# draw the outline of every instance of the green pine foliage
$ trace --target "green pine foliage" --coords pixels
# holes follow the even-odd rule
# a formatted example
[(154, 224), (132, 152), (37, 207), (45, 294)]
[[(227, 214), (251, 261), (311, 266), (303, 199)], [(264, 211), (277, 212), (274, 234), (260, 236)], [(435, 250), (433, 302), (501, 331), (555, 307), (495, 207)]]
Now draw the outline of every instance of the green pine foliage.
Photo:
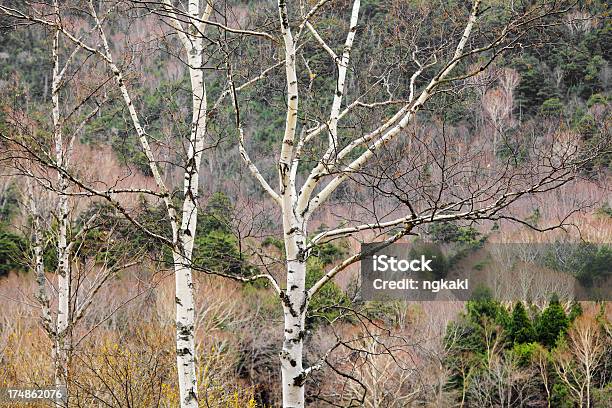
[(566, 385), (556, 381), (552, 388), (551, 395), (551, 406), (561, 408), (574, 408), (574, 403), (570, 395), (569, 389)]
[[(573, 398), (567, 387), (555, 374), (552, 366), (555, 354), (561, 352), (559, 345), (565, 342), (566, 334), (574, 319), (583, 312), (578, 303), (573, 304), (568, 318), (557, 296), (552, 296), (547, 306), (539, 316), (534, 307), (518, 302), (509, 310), (501, 303), (493, 299), (489, 290), (480, 287), (467, 303), (465, 312), (448, 325), (444, 341), (448, 351), (444, 364), (450, 373), (447, 387), (461, 392), (469, 387), (474, 378), (486, 378), (490, 369), (491, 353), (496, 353), (496, 357), (515, 369), (534, 370), (544, 369), (549, 381), (551, 407), (574, 407)], [(468, 393), (467, 406), (471, 406)]]
[(444, 277), (449, 268), (455, 264), (461, 259), (473, 252), (481, 248), (487, 240), (487, 236), (480, 233), (477, 229), (472, 226), (460, 226), (453, 222), (437, 222), (430, 225), (428, 231), (429, 239), (436, 244), (444, 244), (447, 248), (445, 256), (438, 248), (436, 250), (434, 246), (430, 246), (417, 242), (415, 249), (417, 252), (421, 246), (423, 252), (430, 256), (435, 255), (438, 263), (436, 271), (439, 270), (438, 277)]
[(541, 351), (540, 348), (541, 347), (538, 343), (532, 342), (525, 342), (521, 343), (515, 343), (512, 348), (507, 352), (507, 356), (517, 362), (520, 367), (525, 367), (529, 366), (533, 359), (536, 354)]
[[(312, 327), (318, 324), (322, 324), (331, 322), (343, 315), (344, 309), (350, 306), (350, 300), (341, 288), (333, 282), (330, 282), (324, 286), (314, 295), (309, 304), (309, 310), (307, 318), (307, 325)], [(307, 262), (306, 287), (310, 287), (316, 283), (326, 272), (325, 268), (326, 264), (320, 259), (316, 257), (310, 257)]]
[(428, 232), (434, 242), (447, 243), (461, 243), (473, 247), (480, 247), (484, 242), (486, 238), (481, 235), (473, 226), (466, 227), (460, 226), (453, 222), (437, 222), (431, 224)]
[[(322, 324), (326, 324), (344, 316), (345, 309), (351, 305), (351, 301), (346, 294), (335, 282), (331, 281), (321, 288), (313, 297), (310, 301), (307, 319), (307, 326), (312, 327)], [(318, 245), (314, 248), (306, 263), (307, 272), (306, 275), (306, 287), (310, 289), (334, 264), (345, 256), (347, 252), (346, 243), (342, 241), (335, 243), (325, 243)]]
[(517, 302), (514, 307), (512, 314), (509, 330), (509, 336), (510, 340), (518, 344), (525, 343), (529, 343), (535, 340), (535, 332), (532, 323), (522, 302)]
[(409, 256), (411, 259), (415, 259), (425, 255), (425, 258), (431, 260), (430, 266), (433, 271), (429, 273), (433, 279), (440, 279), (446, 277), (449, 271), (449, 262), (444, 253), (438, 245), (431, 243), (417, 241), (410, 247)]
[(234, 209), (228, 196), (222, 192), (216, 192), (210, 198), (203, 211), (199, 216), (194, 247), (194, 264), (207, 271), (237, 276), (248, 276), (253, 273), (254, 269), (244, 258), (240, 248), (238, 240), (232, 231), (232, 226), (231, 222), (235, 215)]
[(0, 277), (6, 275), (12, 271), (20, 271), (26, 269), (27, 261), (27, 255), (28, 247), (27, 240), (22, 236), (8, 230), (7, 225), (0, 223)]
[[(77, 218), (78, 230), (92, 215), (96, 214), (95, 227), (83, 238), (85, 246), (81, 249), (82, 256), (90, 256), (102, 250), (102, 254), (97, 256), (107, 256), (103, 249), (110, 233), (114, 235), (115, 241), (120, 243), (114, 248), (120, 252), (124, 252), (131, 256), (139, 253), (146, 252), (157, 258), (165, 251), (163, 245), (124, 217), (115, 207), (105, 202), (95, 202)], [(150, 203), (142, 196), (130, 215), (134, 220), (151, 232), (170, 239), (171, 233), (164, 204), (160, 203), (156, 205)]]
[(215, 192), (210, 198), (205, 207), (203, 212), (199, 216), (197, 230), (204, 234), (213, 231), (218, 231), (226, 233), (231, 233), (231, 222), (234, 211), (230, 200), (228, 196), (222, 192)]
[(233, 235), (217, 230), (213, 230), (202, 235), (198, 235), (195, 241), (194, 259), (193, 261), (195, 265), (211, 272), (227, 274), (236, 276), (248, 274), (249, 270), (242, 258), (239, 250), (237, 240)]
[(559, 301), (558, 297), (553, 296), (547, 307), (538, 318), (536, 324), (535, 323), (538, 340), (541, 344), (549, 348), (553, 348), (556, 344), (559, 338), (565, 334), (569, 326), (569, 319)]
[(546, 68), (536, 57), (527, 54), (515, 58), (512, 65), (518, 72), (521, 78), (520, 82), (516, 89), (518, 102), (520, 111), (525, 114), (536, 114), (540, 106), (548, 99), (555, 96), (554, 86), (551, 81)]
[(543, 102), (540, 108), (540, 115), (544, 117), (559, 118), (564, 114), (564, 109), (563, 104), (558, 97), (548, 99)]
[(506, 328), (510, 325), (510, 316), (507, 310), (499, 301), (495, 300), (490, 290), (484, 287), (479, 287), (474, 292), (471, 300), (467, 302), (466, 308), (467, 314), (471, 321), (479, 323), (484, 319), (494, 322), (499, 325)]
[(503, 327), (507, 327), (509, 320), (508, 313), (498, 301), (494, 300), (489, 290), (485, 288), (480, 288), (475, 291), (472, 300), (468, 301), (465, 312), (448, 325), (444, 341), (445, 346), (449, 351), (443, 364), (450, 372), (448, 387), (452, 389), (460, 389), (464, 387), (464, 383), (469, 380), (466, 374), (465, 368), (470, 367), (477, 372), (483, 369), (486, 365), (487, 354), (489, 349), (488, 344), (497, 342), (506, 343), (506, 337)]

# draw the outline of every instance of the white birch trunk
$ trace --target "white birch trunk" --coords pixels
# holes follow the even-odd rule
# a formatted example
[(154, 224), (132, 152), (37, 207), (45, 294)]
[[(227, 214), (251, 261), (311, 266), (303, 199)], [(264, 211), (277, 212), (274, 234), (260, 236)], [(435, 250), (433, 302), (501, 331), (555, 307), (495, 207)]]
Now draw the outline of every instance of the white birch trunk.
[[(195, 27), (200, 31), (204, 28), (198, 19), (207, 20), (212, 10), (210, 2), (201, 16), (199, 1), (190, 1), (188, 13), (193, 17), (191, 34), (187, 34), (188, 40), (182, 42), (188, 55), (190, 77), (192, 89), (192, 120), (187, 160), (184, 178), (184, 198), (181, 225), (178, 235), (177, 245), (174, 251), (176, 296), (176, 331), (177, 363), (181, 408), (198, 408), (198, 398), (197, 365), (195, 342), (195, 323), (194, 290), (191, 265), (197, 222), (197, 212), (199, 180), (206, 128), (207, 100), (203, 69), (203, 57), (204, 47), (203, 38)], [(177, 19), (175, 23), (180, 32), (180, 23)]]
[(175, 252), (174, 256), (175, 268), (176, 300), (176, 350), (179, 385), (180, 403), (182, 408), (191, 408), (198, 407), (195, 346), (194, 329), (194, 308), (193, 285), (191, 270), (188, 266), (180, 266), (190, 264), (184, 255)]
[[(188, 153), (185, 169), (184, 184), (184, 199), (179, 229), (176, 209), (161, 176), (146, 135), (141, 125), (121, 72), (112, 59), (109, 45), (99, 20), (92, 9), (102, 40), (105, 52), (105, 57), (115, 75), (116, 79), (147, 158), (152, 172), (158, 186), (163, 194), (163, 198), (168, 211), (173, 234), (173, 257), (175, 277), (176, 327), (176, 354), (180, 404), (181, 408), (198, 408), (196, 366), (194, 297), (192, 272), (190, 267), (197, 221), (197, 203), (199, 176), (206, 126), (206, 96), (202, 70), (203, 38), (195, 33), (187, 37), (178, 19), (171, 20), (188, 55), (189, 69), (192, 87), (192, 107), (193, 111)], [(189, 2), (189, 14), (199, 17), (199, 2)], [(211, 7), (205, 8), (210, 13)], [(171, 7), (169, 1), (165, 3)]]
[(68, 364), (70, 348), (69, 323), (70, 309), (70, 294), (71, 270), (67, 247), (68, 208), (66, 196), (60, 196), (58, 200), (58, 211), (59, 223), (57, 255), (58, 255), (58, 267), (57, 271), (58, 279), (58, 299), (57, 322), (56, 334), (57, 340), (57, 347), (56, 370), (55, 379), (56, 385), (63, 385), (67, 383), (68, 377)]
[(183, 17), (179, 18), (170, 0), (164, 0), (164, 5), (170, 17), (169, 22), (175, 30), (187, 54), (188, 66), (192, 89), (192, 120), (187, 159), (185, 163), (184, 188), (184, 200), (181, 213), (180, 226), (175, 207), (159, 171), (158, 166), (123, 78), (123, 74), (113, 61), (109, 44), (93, 5), (89, 4), (101, 37), (104, 50), (103, 58), (106, 60), (114, 74), (147, 158), (149, 165), (167, 208), (173, 234), (173, 255), (175, 278), (176, 324), (176, 349), (180, 402), (180, 408), (198, 408), (197, 367), (195, 341), (195, 329), (194, 292), (191, 265), (197, 221), (197, 210), (199, 179), (206, 127), (207, 101), (203, 72), (204, 41), (202, 34), (205, 24), (212, 12), (212, 1), (208, 0), (202, 12), (199, 0), (189, 0), (188, 8), (189, 21), (183, 22)]
[(284, 339), (282, 349), (279, 355), (281, 363), (283, 401), (283, 408), (293, 408), (304, 407), (304, 388), (305, 374), (303, 368), (303, 348), (305, 315), (307, 304), (305, 283), (306, 273), (305, 255), (306, 235), (305, 221), (295, 211), (297, 199), (295, 178), (291, 166), (298, 114), (298, 87), (296, 69), (296, 50), (289, 23), (286, 0), (278, 0), (279, 17), (285, 48), (285, 64), (288, 95), (286, 121), (282, 147), (278, 166), (287, 268), (286, 291), (281, 293), (284, 316)]
[(303, 365), (303, 345), (305, 333), (305, 322), (307, 302), (305, 282), (306, 274), (306, 264), (304, 256), (305, 236), (299, 227), (300, 223), (295, 217), (285, 217), (292, 223), (285, 226), (285, 239), (287, 262), (287, 289), (281, 296), (283, 304), (284, 320), (284, 341), (280, 354), (282, 378), (283, 402), (283, 408), (293, 408), (304, 407), (304, 384), (306, 377)]
[[(419, 108), (429, 97), (434, 89), (455, 67), (469, 36), (475, 21), (480, 1), (476, 0), (469, 19), (452, 61), (443, 70), (421, 93), (414, 103), (407, 105), (396, 114), (396, 118), (383, 125), (370, 136), (365, 136), (365, 141), (378, 138), (370, 148), (350, 164), (311, 200), (310, 196), (332, 158), (340, 159), (355, 148), (350, 145), (338, 152), (337, 139), (337, 127), (345, 84), (346, 71), (357, 24), (360, 5), (359, 0), (353, 2), (350, 27), (341, 59), (330, 51), (338, 66), (338, 79), (328, 125), (329, 129), (329, 148), (307, 180), (300, 194), (296, 193), (296, 170), (299, 159), (299, 144), (297, 153), (293, 148), (295, 140), (298, 99), (295, 44), (288, 21), (287, 5), (285, 0), (278, 0), (280, 26), (285, 48), (285, 63), (288, 98), (285, 131), (278, 165), (287, 267), (286, 292), (281, 292), (284, 314), (284, 341), (280, 355), (282, 376), (283, 408), (300, 408), (305, 406), (304, 383), (312, 368), (303, 368), (303, 346), (305, 331), (305, 319), (309, 298), (342, 268), (342, 264), (330, 271), (310, 289), (305, 288), (307, 248), (306, 244), (307, 230), (306, 223), (314, 211), (348, 176), (352, 171), (360, 169), (371, 157), (375, 149), (384, 144), (401, 132), (409, 122)], [(419, 75), (423, 68), (420, 64), (420, 69), (411, 79), (411, 103), (413, 98), (415, 77)], [(317, 34), (315, 28), (309, 25), (310, 30), (325, 49), (329, 48)], [(289, 166), (294, 156), (295, 160), (290, 172)], [(350, 263), (354, 261), (354, 256), (344, 261)], [(397, 124), (392, 126), (397, 119)]]
[[(68, 377), (69, 339), (68, 331), (69, 323), (70, 292), (71, 272), (67, 240), (69, 216), (68, 199), (64, 193), (67, 187), (67, 183), (63, 174), (58, 170), (58, 186), (59, 194), (57, 206), (58, 232), (57, 239), (57, 278), (58, 302), (56, 330), (55, 382), (57, 386), (67, 384)], [(62, 131), (60, 117), (59, 91), (61, 80), (61, 75), (59, 69), (59, 30), (56, 29), (53, 46), (53, 60), (54, 58), (52, 89), (52, 115), (54, 135), (55, 158), (58, 168), (62, 168), (65, 163)], [(56, 16), (59, 22), (59, 6), (56, 0), (54, 3)]]
[[(177, 363), (181, 404), (182, 408), (198, 407), (197, 390), (195, 343), (194, 332), (195, 328), (194, 299), (191, 264), (197, 221), (197, 206), (199, 178), (205, 128), (206, 102), (202, 70), (190, 68), (190, 74), (193, 92), (193, 120), (189, 150), (184, 182), (184, 191), (185, 195), (182, 212), (182, 218), (177, 247), (175, 251), (176, 319), (176, 329)], [(196, 56), (190, 58), (191, 65), (197, 67), (201, 65), (201, 38), (199, 51), (195, 51)]]
[[(34, 266), (38, 290), (36, 297), (41, 307), (41, 322), (43, 327), (52, 341), (52, 361), (57, 362), (57, 349), (56, 332), (51, 314), (49, 297), (46, 288), (46, 280), (44, 266), (43, 236), (42, 231), (40, 214), (37, 207), (33, 189), (30, 181), (27, 182), (30, 208), (32, 218), (33, 234), (33, 244)], [(55, 383), (57, 384), (59, 378), (55, 377)]]

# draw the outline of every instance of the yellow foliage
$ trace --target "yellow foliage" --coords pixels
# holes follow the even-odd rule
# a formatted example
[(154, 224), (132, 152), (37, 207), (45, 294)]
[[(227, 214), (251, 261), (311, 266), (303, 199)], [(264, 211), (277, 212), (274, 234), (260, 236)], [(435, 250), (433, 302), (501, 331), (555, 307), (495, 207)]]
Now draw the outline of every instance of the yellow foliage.
[[(102, 399), (106, 406), (144, 408), (156, 407), (173, 408), (178, 406), (179, 398), (175, 369), (174, 332), (171, 327), (160, 327), (149, 323), (131, 327), (130, 333), (121, 333), (99, 329), (75, 348), (70, 369), (69, 392), (72, 399), (70, 406), (96, 406)], [(0, 387), (20, 386), (20, 387), (48, 385), (54, 382), (54, 373), (51, 355), (51, 343), (45, 333), (33, 323), (27, 328), (25, 323), (16, 324), (6, 337), (7, 345), (1, 358)], [(206, 406), (214, 408), (257, 408), (252, 388), (240, 387), (236, 382), (233, 370), (235, 357), (226, 346), (213, 345), (198, 356), (200, 385), (199, 394), (201, 400), (206, 399)], [(48, 406), (43, 403), (21, 405), (35, 408)]]

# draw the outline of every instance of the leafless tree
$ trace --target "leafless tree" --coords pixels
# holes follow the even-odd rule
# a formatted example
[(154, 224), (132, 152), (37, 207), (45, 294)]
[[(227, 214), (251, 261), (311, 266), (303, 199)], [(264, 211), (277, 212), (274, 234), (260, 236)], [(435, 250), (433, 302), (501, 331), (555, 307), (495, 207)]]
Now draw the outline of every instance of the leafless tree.
[(571, 394), (580, 407), (593, 407), (592, 399), (593, 379), (602, 364), (604, 356), (610, 353), (610, 341), (609, 334), (605, 330), (610, 326), (610, 322), (602, 314), (599, 319), (593, 310), (589, 310), (577, 319), (568, 334), (567, 344), (562, 345), (553, 362), (556, 373), (569, 390)]
[(513, 70), (507, 69), (502, 71), (499, 79), (500, 87), (490, 89), (484, 94), (482, 102), (484, 111), (485, 111), (491, 123), (493, 138), (493, 154), (497, 154), (498, 141), (499, 135), (503, 138), (506, 131), (512, 124), (512, 113), (514, 106), (514, 97), (513, 92), (519, 82), (518, 74)]
[(549, 354), (547, 350), (540, 346), (536, 350), (533, 356), (533, 363), (537, 370), (545, 390), (546, 394), (547, 407), (551, 408), (551, 384), (550, 371), (551, 365), (550, 358)]
[[(38, 289), (36, 296), (41, 308), (41, 323), (53, 345), (52, 355), (55, 366), (55, 382), (57, 386), (68, 385), (73, 343), (72, 333), (74, 326), (82, 319), (86, 311), (94, 301), (98, 292), (111, 276), (137, 262), (123, 258), (112, 264), (108, 260), (89, 261), (86, 265), (78, 261), (85, 236), (95, 226), (96, 214), (74, 228), (74, 207), (70, 201), (70, 184), (63, 170), (49, 172), (48, 168), (39, 169), (34, 166), (22, 166), (27, 157), (9, 155), (2, 157), (13, 161), (13, 168), (27, 176), (23, 189), (24, 205), (32, 221), (32, 269), (35, 273)], [(52, 158), (58, 164), (57, 169), (71, 169), (75, 142), (84, 127), (98, 111), (97, 107), (90, 111), (77, 121), (71, 120), (70, 116), (83, 107), (78, 104), (69, 107), (71, 101), (63, 100), (68, 76), (73, 75), (73, 64), (80, 47), (70, 47), (66, 58), (62, 59), (62, 47), (60, 43), (60, 29), (55, 29), (52, 36), (51, 59), (52, 63), (51, 84), (51, 138), (38, 147), (40, 153)], [(55, 252), (57, 263), (55, 274), (57, 281), (54, 286), (49, 280), (45, 270), (44, 252), (48, 241), (52, 242), (51, 250)], [(56, 24), (61, 20), (59, 1), (52, 4), (51, 14)], [(15, 126), (14, 140), (23, 140), (25, 127)], [(45, 211), (46, 202), (49, 198), (54, 202), (54, 211)], [(104, 246), (110, 249), (111, 232)], [(44, 194), (44, 187), (49, 187), (50, 194)], [(51, 215), (56, 222), (56, 227), (52, 227)], [(54, 296), (58, 300), (52, 303)]]
[[(277, 191), (268, 182), (245, 150), (247, 119), (242, 114), (240, 97), (236, 91), (232, 92), (241, 151), (244, 161), (262, 188), (280, 206), (286, 262), (286, 285), (276, 287), (282, 300), (285, 319), (285, 338), (280, 356), (283, 378), (283, 406), (300, 407), (304, 405), (304, 381), (312, 371), (321, 368), (322, 364), (303, 367), (304, 325), (310, 299), (340, 272), (362, 258), (362, 254), (355, 253), (333, 267), (313, 286), (305, 287), (306, 261), (315, 246), (341, 238), (362, 236), (364, 232), (376, 231), (384, 244), (395, 242), (426, 223), (457, 220), (504, 219), (527, 223), (518, 217), (508, 214), (512, 204), (524, 197), (546, 192), (564, 185), (572, 179), (580, 160), (575, 154), (578, 150), (567, 147), (564, 153), (551, 151), (543, 145), (533, 146), (535, 162), (530, 163), (530, 176), (524, 179), (510, 163), (494, 171), (486, 171), (475, 159), (481, 152), (474, 148), (458, 157), (446, 135), (421, 135), (409, 129), (417, 114), (433, 98), (443, 92), (461, 89), (467, 79), (486, 68), (498, 54), (516, 45), (527, 32), (547, 26), (542, 19), (566, 11), (566, 5), (539, 3), (520, 12), (513, 9), (511, 18), (499, 27), (499, 31), (487, 38), (480, 37), (479, 19), (489, 11), (481, 1), (473, 2), (461, 31), (452, 33), (453, 49), (446, 44), (423, 49), (411, 43), (414, 70), (405, 89), (392, 91), (385, 80), (371, 86), (387, 90), (388, 100), (368, 100), (369, 93), (348, 95), (347, 81), (359, 20), (360, 4), (358, 0), (353, 2), (347, 33), (339, 55), (317, 29), (316, 16), (323, 11), (324, 1), (309, 9), (298, 10), (296, 18), (289, 2), (278, 2), (278, 17), (284, 49), (286, 100), (287, 105), (285, 127), (277, 163), (279, 186)], [(340, 189), (346, 192), (351, 185), (373, 189), (379, 194), (371, 198), (374, 203), (378, 197), (394, 198), (398, 203), (393, 209), (372, 207), (367, 216), (361, 215), (356, 221), (343, 219), (338, 227), (311, 234), (308, 226), (313, 217)], [(335, 80), (328, 114), (322, 118), (309, 116), (309, 105), (318, 101), (312, 98), (312, 82), (316, 77), (309, 68), (309, 56), (300, 46), (307, 32), (335, 65)], [(343, 122), (348, 123), (360, 109), (376, 111), (380, 106), (394, 109), (379, 122), (368, 123), (370, 130), (350, 132), (339, 125)], [(312, 168), (302, 183), (299, 179), (299, 166), (308, 161), (306, 153), (317, 152)], [(474, 57), (485, 59), (473, 70), (463, 68), (464, 63)], [(327, 138), (321, 150), (307, 150), (325, 134)], [(306, 77), (305, 89), (300, 89), (301, 77)], [(300, 108), (300, 96), (304, 99), (305, 108)], [(306, 75), (301, 75), (301, 60), (303, 64)], [(420, 79), (426, 72), (428, 80)]]
[[(14, 8), (8, 5), (0, 5), (0, 10), (17, 21), (27, 21), (54, 30), (57, 45), (62, 38), (74, 48), (73, 55), (79, 52), (98, 57), (112, 74), (147, 159), (149, 169), (155, 180), (156, 189), (136, 188), (96, 188), (79, 177), (66, 166), (61, 147), (56, 157), (46, 157), (34, 151), (25, 143), (18, 144), (40, 161), (57, 170), (60, 178), (60, 196), (63, 204), (67, 198), (65, 191), (68, 180), (81, 190), (80, 194), (100, 197), (106, 200), (152, 237), (171, 248), (175, 267), (176, 289), (176, 337), (177, 363), (182, 407), (197, 407), (197, 388), (194, 331), (195, 312), (191, 263), (197, 220), (197, 206), (199, 194), (200, 166), (203, 152), (207, 149), (205, 138), (208, 114), (206, 91), (203, 68), (205, 63), (203, 31), (212, 12), (212, 3), (190, 2), (185, 9), (173, 6), (169, 0), (160, 3), (158, 12), (165, 14), (174, 34), (178, 36), (191, 82), (190, 103), (191, 116), (189, 134), (185, 148), (185, 153), (179, 165), (184, 171), (182, 194), (184, 198), (180, 206), (173, 202), (173, 192), (162, 176), (158, 159), (155, 154), (132, 95), (133, 90), (128, 83), (122, 66), (116, 62), (106, 31), (107, 18), (121, 8), (121, 2), (106, 4), (91, 1), (74, 4), (60, 4), (56, 1), (51, 11), (43, 4), (30, 4), (31, 8)], [(172, 236), (168, 237), (154, 233), (131, 217), (117, 196), (130, 193), (143, 194), (162, 200), (166, 207)], [(59, 111), (56, 101), (62, 74), (56, 75), (52, 93), (54, 100), (53, 116), (57, 134), (60, 128)], [(78, 20), (77, 27), (87, 26), (84, 35), (72, 26), (63, 24), (64, 19), (73, 22), (75, 15), (70, 10), (77, 10), (87, 17)], [(61, 252), (60, 263), (66, 264)], [(59, 70), (57, 63), (53, 73)], [(57, 51), (53, 55), (57, 62)]]

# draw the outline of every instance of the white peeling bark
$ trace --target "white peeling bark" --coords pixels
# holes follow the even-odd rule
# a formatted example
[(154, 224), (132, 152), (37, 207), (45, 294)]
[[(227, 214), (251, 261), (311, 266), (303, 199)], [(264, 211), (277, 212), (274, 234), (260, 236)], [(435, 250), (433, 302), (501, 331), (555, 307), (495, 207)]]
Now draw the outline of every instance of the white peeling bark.
[(303, 347), (305, 316), (307, 304), (305, 283), (306, 273), (306, 259), (304, 250), (306, 243), (306, 226), (303, 219), (298, 218), (294, 210), (297, 204), (296, 181), (290, 167), (294, 150), (298, 109), (298, 89), (296, 69), (296, 49), (289, 24), (286, 0), (278, 0), (280, 26), (285, 48), (285, 65), (288, 96), (285, 129), (278, 166), (286, 259), (286, 290), (281, 293), (284, 316), (284, 339), (282, 349), (279, 354), (281, 365), (283, 401), (283, 408), (297, 408), (304, 407), (304, 388), (305, 374), (303, 368)]
[(316, 195), (310, 201), (304, 215), (306, 219), (324, 202), (328, 199), (331, 194), (353, 173), (360, 170), (375, 154), (379, 149), (391, 141), (403, 131), (433, 93), (436, 88), (447, 78), (459, 62), (476, 21), (482, 0), (475, 0), (473, 4), (472, 9), (461, 38), (455, 50), (453, 57), (449, 62), (429, 83), (416, 99), (401, 109), (388, 121), (372, 132), (352, 142), (339, 153), (337, 159), (340, 160), (344, 158), (358, 146), (375, 139), (365, 152), (339, 171), (339, 174), (335, 177)]
[[(207, 101), (202, 67), (204, 49), (202, 36), (195, 29), (193, 34), (188, 34), (189, 42), (184, 44), (187, 48), (190, 78), (192, 89), (192, 123), (187, 160), (184, 179), (184, 197), (181, 225), (178, 236), (178, 244), (174, 253), (175, 267), (176, 305), (176, 330), (177, 362), (181, 408), (187, 408), (198, 407), (196, 368), (197, 363), (194, 332), (195, 328), (195, 316), (192, 271), (190, 266), (192, 258), (197, 221), (197, 208), (199, 177), (206, 127)], [(189, 13), (194, 19), (194, 26), (200, 17), (199, 3), (191, 1), (189, 5)], [(211, 11), (210, 2), (205, 10)]]
[(289, 22), (286, 0), (279, 0), (278, 5), (281, 30), (285, 47), (285, 66), (288, 96), (285, 128), (278, 167), (281, 196), (283, 200), (283, 213), (289, 212), (293, 205), (292, 200), (294, 196), (295, 180), (291, 180), (290, 167), (292, 160), (294, 140), (297, 126), (298, 104), (298, 86), (296, 68), (296, 50)]
[[(55, 334), (50, 308), (50, 302), (46, 287), (46, 280), (44, 267), (43, 246), (43, 237), (40, 217), (31, 184), (28, 179), (28, 190), (30, 209), (32, 218), (33, 234), (33, 245), (34, 267), (38, 289), (36, 297), (41, 307), (41, 318), (43, 327), (50, 337), (54, 338)], [(52, 355), (55, 356), (55, 349)]]
[(195, 321), (194, 308), (193, 285), (191, 270), (188, 266), (189, 262), (182, 254), (174, 252), (175, 272), (176, 294), (176, 351), (179, 385), (180, 403), (182, 408), (194, 408), (198, 406), (195, 345), (194, 328), (194, 319)]
[[(357, 254), (331, 270), (309, 290), (305, 285), (307, 252), (307, 221), (312, 214), (351, 173), (358, 170), (373, 156), (375, 151), (398, 135), (412, 119), (415, 114), (458, 63), (476, 20), (480, 1), (475, 0), (470, 16), (452, 59), (416, 98), (412, 92), (410, 101), (391, 119), (369, 134), (357, 139), (338, 152), (338, 122), (340, 118), (348, 64), (357, 26), (360, 4), (359, 0), (354, 1), (351, 13), (350, 28), (346, 38), (341, 58), (337, 57), (308, 21), (304, 22), (316, 39), (336, 61), (338, 72), (337, 81), (329, 118), (326, 124), (329, 136), (329, 147), (309, 176), (298, 195), (295, 175), (299, 160), (300, 150), (304, 141), (302, 137), (294, 150), (298, 106), (298, 94), (296, 68), (296, 49), (289, 24), (286, 0), (278, 0), (280, 26), (285, 48), (285, 63), (288, 99), (285, 129), (278, 165), (281, 205), (287, 268), (286, 290), (281, 292), (284, 315), (284, 340), (280, 355), (282, 379), (283, 408), (300, 408), (305, 406), (304, 384), (309, 372), (314, 368), (303, 368), (303, 346), (305, 331), (305, 319), (309, 299), (340, 270), (357, 259)], [(320, 179), (330, 173), (328, 169), (362, 143), (371, 143), (370, 148), (347, 166), (316, 195), (310, 198)], [(395, 241), (410, 231), (408, 227), (390, 239)], [(414, 81), (424, 67), (419, 64), (420, 70), (411, 78), (411, 90), (414, 90)]]
[[(297, 211), (303, 216), (308, 210), (308, 202), (321, 177), (326, 173), (326, 171), (333, 162), (338, 151), (338, 124), (340, 117), (340, 111), (342, 102), (344, 97), (346, 77), (351, 52), (356, 33), (360, 7), (360, 0), (355, 0), (353, 4), (349, 29), (345, 42), (341, 59), (335, 56), (338, 75), (329, 119), (327, 123), (329, 138), (329, 145), (326, 152), (316, 166), (311, 172), (304, 184), (298, 200), (298, 206)], [(295, 163), (294, 166), (297, 171), (297, 163)]]
[(187, 15), (188, 21), (183, 21), (185, 16), (178, 17), (176, 10), (170, 0), (164, 0), (164, 5), (169, 16), (171, 25), (175, 30), (187, 55), (188, 67), (192, 90), (192, 119), (187, 157), (185, 163), (184, 183), (183, 188), (184, 198), (179, 221), (177, 211), (159, 171), (157, 163), (124, 80), (122, 72), (113, 61), (110, 48), (101, 24), (91, 3), (90, 8), (100, 34), (104, 50), (103, 57), (108, 64), (114, 75), (147, 158), (148, 163), (167, 209), (173, 234), (172, 245), (175, 279), (176, 323), (176, 354), (180, 404), (180, 408), (198, 408), (198, 400), (197, 363), (195, 341), (195, 322), (194, 289), (191, 265), (197, 221), (197, 211), (200, 169), (206, 131), (207, 101), (203, 70), (204, 41), (202, 33), (205, 27), (203, 22), (208, 20), (213, 10), (211, 1), (207, 1), (202, 12), (199, 0), (190, 0), (188, 4)]
[(36, 297), (41, 307), (41, 321), (42, 325), (52, 342), (52, 349), (51, 354), (54, 365), (54, 369), (55, 376), (54, 381), (56, 385), (60, 385), (62, 380), (58, 376), (60, 366), (58, 363), (58, 345), (56, 333), (51, 313), (49, 297), (46, 288), (46, 280), (44, 267), (43, 248), (43, 237), (39, 211), (37, 207), (33, 189), (30, 181), (28, 179), (28, 192), (31, 216), (32, 216), (33, 236), (33, 244), (34, 266), (38, 290)]
[[(58, 295), (57, 326), (56, 330), (57, 338), (57, 350), (56, 385), (62, 385), (67, 383), (68, 377), (68, 359), (70, 348), (70, 335), (69, 331), (71, 271), (67, 240), (68, 226), (68, 208), (67, 197), (61, 194), (58, 200), (58, 237), (57, 251), (58, 263), (57, 267), (58, 285)], [(60, 192), (65, 188), (65, 181), (60, 177)]]
[[(303, 365), (303, 346), (305, 331), (305, 322), (307, 303), (305, 282), (306, 272), (306, 265), (303, 253), (305, 241), (302, 231), (291, 227), (285, 235), (285, 239), (287, 262), (287, 290), (280, 295), (283, 303), (284, 321), (284, 340), (280, 355), (282, 378), (283, 408), (293, 408), (304, 407), (304, 384), (306, 377)], [(292, 219), (297, 225), (298, 220)]]
[[(71, 272), (67, 238), (69, 217), (68, 198), (65, 194), (67, 187), (67, 182), (62, 172), (58, 170), (58, 189), (59, 193), (57, 207), (58, 232), (57, 239), (57, 282), (58, 302), (55, 335), (56, 344), (55, 363), (55, 382), (57, 386), (67, 384), (68, 378), (68, 363), (70, 343), (69, 333), (70, 297)], [(56, 29), (53, 44), (52, 116), (55, 157), (58, 168), (62, 168), (65, 162), (64, 155), (63, 138), (60, 119), (60, 110), (59, 95), (61, 80), (59, 65), (59, 40), (60, 32)], [(59, 4), (55, 0), (54, 5), (57, 22), (59, 24)]]

